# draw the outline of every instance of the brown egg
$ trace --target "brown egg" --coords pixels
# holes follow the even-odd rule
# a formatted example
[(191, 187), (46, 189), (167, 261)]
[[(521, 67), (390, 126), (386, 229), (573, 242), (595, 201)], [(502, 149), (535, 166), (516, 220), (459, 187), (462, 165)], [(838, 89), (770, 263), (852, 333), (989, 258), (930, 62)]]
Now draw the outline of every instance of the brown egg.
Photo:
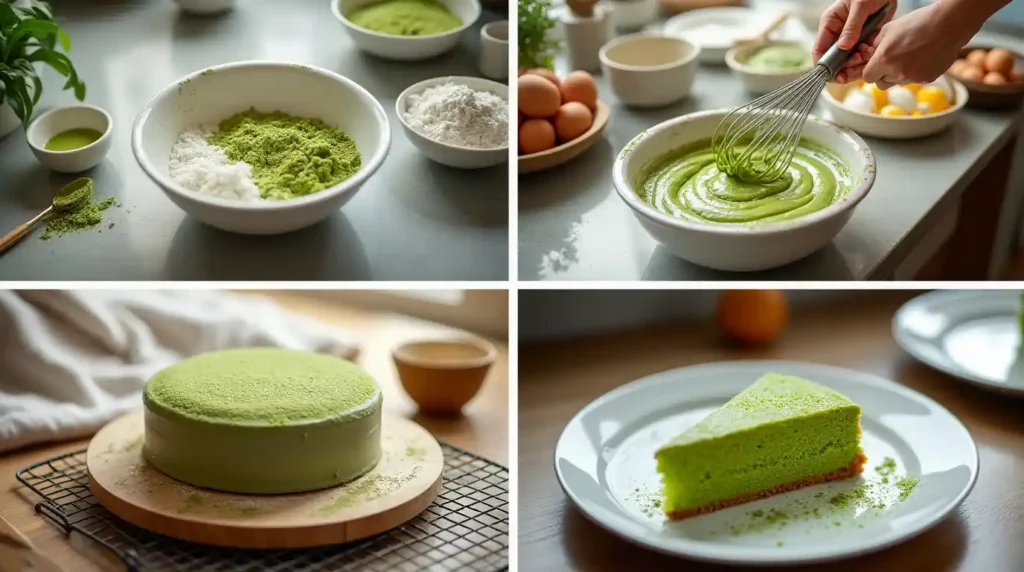
[(968, 64), (963, 70), (960, 75), (960, 79), (979, 82), (982, 81), (985, 74), (982, 68)]
[(598, 99), (598, 95), (596, 83), (591, 75), (584, 71), (573, 71), (562, 80), (561, 87), (561, 91), (564, 102), (579, 102), (585, 105), (592, 110), (596, 109)]
[(578, 102), (569, 102), (562, 105), (558, 114), (555, 119), (554, 124), (555, 130), (559, 140), (562, 142), (568, 142), (575, 139), (587, 131), (590, 127), (593, 121), (593, 115), (589, 108), (583, 104)]
[(556, 115), (561, 104), (561, 97), (558, 89), (549, 81), (537, 75), (531, 74), (526, 74), (518, 78), (518, 101), (519, 109), (527, 116), (533, 118), (548, 118)]
[(988, 72), (998, 72), (1004, 76), (1014, 68), (1014, 59), (1012, 54), (1007, 50), (1000, 48), (996, 48), (989, 51), (984, 62), (984, 69)]
[(983, 78), (983, 83), (990, 85), (1003, 85), (1007, 83), (1006, 79), (1001, 73), (993, 71), (986, 74)]
[(520, 152), (524, 154), (529, 154), (544, 151), (550, 149), (555, 146), (555, 130), (551, 123), (545, 119), (529, 119), (522, 124), (519, 129), (519, 144)]
[(556, 88), (560, 88), (561, 84), (556, 74), (552, 70), (545, 68), (531, 68), (526, 73), (539, 76), (544, 78), (552, 82), (556, 87)]
[(983, 69), (987, 53), (984, 49), (975, 49), (968, 53), (966, 60), (968, 64), (969, 64)]
[(949, 68), (948, 72), (955, 76), (959, 76), (967, 65), (969, 65), (965, 59), (957, 59)]
[(521, 110), (518, 110), (518, 124), (520, 127), (523, 123), (525, 119), (524, 115)]

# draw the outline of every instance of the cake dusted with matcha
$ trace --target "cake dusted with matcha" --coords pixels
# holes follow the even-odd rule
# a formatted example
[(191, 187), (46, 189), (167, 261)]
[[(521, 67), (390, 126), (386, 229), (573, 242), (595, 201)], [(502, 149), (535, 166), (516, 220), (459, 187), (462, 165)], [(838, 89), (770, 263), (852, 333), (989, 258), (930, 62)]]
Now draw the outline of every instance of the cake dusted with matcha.
[(664, 484), (664, 511), (670, 519), (683, 519), (823, 482), (849, 478), (861, 473), (867, 459), (860, 447), (860, 407), (842, 394), (811, 381), (791, 376), (769, 373), (715, 411), (656, 451), (657, 468)]
[(375, 380), (356, 364), (335, 357), (279, 348), (259, 348), (219, 351), (188, 358), (155, 374), (144, 389), (145, 425), (144, 458), (170, 477), (197, 486), (235, 493), (295, 493), (327, 488), (358, 478), (373, 469), (381, 457), (381, 392)]

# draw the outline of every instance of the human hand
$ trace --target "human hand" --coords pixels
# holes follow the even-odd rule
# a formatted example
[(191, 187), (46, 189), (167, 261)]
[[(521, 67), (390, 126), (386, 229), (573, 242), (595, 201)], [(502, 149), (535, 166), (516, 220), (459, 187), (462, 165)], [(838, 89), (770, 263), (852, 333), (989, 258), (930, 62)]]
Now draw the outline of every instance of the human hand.
[(837, 0), (822, 14), (812, 53), (814, 62), (817, 63), (825, 52), (834, 44), (838, 43), (840, 49), (847, 50), (857, 48), (833, 79), (840, 83), (846, 83), (860, 78), (869, 55), (867, 51), (869, 43), (875, 38), (876, 34), (869, 37), (867, 42), (857, 45), (864, 24), (868, 17), (889, 2), (892, 6), (882, 24), (889, 22), (892, 18), (897, 6), (897, 0)]
[(934, 3), (911, 12), (885, 25), (862, 51), (868, 61), (863, 67), (863, 79), (869, 83), (874, 83), (883, 91), (894, 85), (906, 83), (929, 83), (941, 76), (957, 58), (960, 50), (974, 35), (973, 27), (964, 25), (948, 12), (944, 10), (943, 3)]

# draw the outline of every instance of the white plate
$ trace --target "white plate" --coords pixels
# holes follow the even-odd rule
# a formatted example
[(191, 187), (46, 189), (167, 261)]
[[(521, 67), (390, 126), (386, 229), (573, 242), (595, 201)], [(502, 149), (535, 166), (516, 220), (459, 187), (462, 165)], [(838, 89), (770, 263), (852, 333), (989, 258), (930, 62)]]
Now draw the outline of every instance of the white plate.
[(980, 291), (935, 291), (915, 298), (904, 305), (894, 316), (892, 328), (894, 338), (903, 349), (922, 362), (948, 374), (984, 387), (1018, 395), (1024, 395), (1024, 359), (1021, 354), (1021, 326), (1018, 316), (1021, 306), (1021, 291), (984, 290)]
[[(586, 406), (570, 421), (555, 447), (555, 470), (560, 483), (567, 495), (589, 519), (627, 540), (665, 553), (716, 562), (740, 564), (791, 564), (826, 561), (871, 552), (911, 538), (939, 522), (962, 502), (974, 485), (978, 472), (978, 455), (974, 441), (960, 421), (934, 401), (900, 385), (872, 375), (830, 366), (785, 361), (745, 361), (708, 364), (661, 372), (615, 389)], [(660, 479), (655, 467), (654, 453), (657, 448), (737, 394), (767, 371), (798, 375), (838, 390), (862, 406), (863, 448), (869, 459), (864, 476), (856, 479), (814, 486), (682, 521), (669, 522), (649, 504), (650, 495), (660, 492)], [(865, 479), (880, 480), (874, 468), (887, 456), (896, 460), (896, 475), (919, 476), (920, 482), (903, 502), (887, 503), (886, 509), (832, 509), (828, 499), (838, 492), (851, 490)], [(794, 508), (823, 507), (826, 519), (794, 519), (785, 527), (750, 528), (752, 511), (790, 510)]]
[[(753, 36), (761, 31), (766, 23), (778, 14), (779, 10), (741, 7), (722, 7), (720, 8), (708, 8), (690, 11), (669, 18), (664, 24), (663, 31), (667, 34), (680, 36), (702, 47), (700, 62), (724, 64), (726, 53), (732, 48), (736, 38)], [(798, 40), (803, 39), (802, 28), (798, 22), (791, 20), (772, 36), (777, 39)]]

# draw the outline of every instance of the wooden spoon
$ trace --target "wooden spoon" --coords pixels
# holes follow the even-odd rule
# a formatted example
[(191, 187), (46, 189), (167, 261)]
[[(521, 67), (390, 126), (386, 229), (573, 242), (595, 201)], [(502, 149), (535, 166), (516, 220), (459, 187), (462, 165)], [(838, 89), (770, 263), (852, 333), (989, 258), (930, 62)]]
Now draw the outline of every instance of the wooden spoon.
[[(66, 185), (60, 189), (49, 207), (27, 222), (16, 227), (0, 240), (0, 255), (16, 244), (28, 234), (36, 224), (50, 215), (55, 211), (62, 211), (71, 210), (80, 206), (86, 202), (92, 200), (92, 180), (87, 178), (80, 178)], [(80, 191), (87, 186), (88, 191)]]
[(757, 43), (767, 43), (769, 35), (783, 25), (790, 16), (790, 11), (783, 11), (772, 20), (757, 34), (753, 36), (744, 38), (738, 38), (734, 41), (734, 45), (745, 45)]

